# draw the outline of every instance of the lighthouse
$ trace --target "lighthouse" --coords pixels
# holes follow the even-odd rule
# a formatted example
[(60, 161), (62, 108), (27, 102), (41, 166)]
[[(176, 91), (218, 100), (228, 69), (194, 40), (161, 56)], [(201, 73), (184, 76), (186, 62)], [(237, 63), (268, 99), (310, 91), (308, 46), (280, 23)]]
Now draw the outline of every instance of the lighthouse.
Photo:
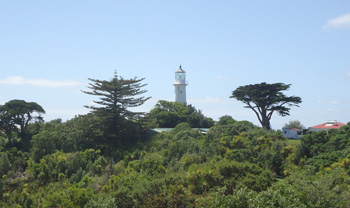
[(184, 104), (186, 104), (186, 88), (187, 84), (186, 79), (186, 73), (181, 67), (181, 65), (180, 65), (178, 70), (175, 73), (175, 80), (173, 86), (174, 84), (175, 90), (175, 102), (180, 102)]

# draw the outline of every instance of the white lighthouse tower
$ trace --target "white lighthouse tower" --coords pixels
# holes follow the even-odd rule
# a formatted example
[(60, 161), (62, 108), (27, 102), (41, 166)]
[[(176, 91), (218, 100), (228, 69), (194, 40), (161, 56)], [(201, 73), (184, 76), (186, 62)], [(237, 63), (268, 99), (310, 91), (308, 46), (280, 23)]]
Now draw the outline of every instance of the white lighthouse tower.
[(184, 104), (186, 104), (186, 88), (187, 84), (186, 79), (186, 73), (181, 67), (181, 65), (180, 64), (179, 70), (175, 72), (175, 79), (174, 83), (175, 89), (175, 102), (180, 102)]

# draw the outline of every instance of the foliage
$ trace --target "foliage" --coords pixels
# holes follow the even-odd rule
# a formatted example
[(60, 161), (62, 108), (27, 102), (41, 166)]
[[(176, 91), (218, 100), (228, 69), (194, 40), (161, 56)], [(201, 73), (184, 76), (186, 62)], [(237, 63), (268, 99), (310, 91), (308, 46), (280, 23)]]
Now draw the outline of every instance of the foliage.
[(154, 119), (157, 126), (158, 127), (163, 127), (172, 128), (176, 126), (178, 124), (186, 121), (186, 117), (189, 113), (189, 109), (183, 104), (179, 102), (172, 102), (161, 100), (155, 105), (154, 109), (151, 110), (148, 115), (150, 118)]
[(232, 96), (229, 98), (234, 98), (246, 104), (245, 108), (249, 108), (253, 110), (263, 128), (270, 129), (270, 120), (272, 116), (275, 111), (281, 116), (285, 116), (289, 115), (290, 108), (285, 106), (298, 106), (299, 103), (301, 103), (301, 98), (296, 96), (292, 96), (288, 97), (281, 91), (289, 90), (290, 84), (279, 83), (269, 84), (264, 82), (259, 84), (241, 86), (232, 92)]
[(283, 128), (294, 128), (301, 129), (305, 129), (305, 127), (300, 121), (296, 120), (290, 120), (288, 123), (284, 124)]
[(296, 192), (298, 196), (299, 200), (309, 207), (349, 207), (350, 205), (349, 201), (347, 200), (350, 196), (350, 184), (349, 177), (344, 175), (344, 169), (337, 169), (329, 171), (326, 171), (315, 174), (313, 174), (314, 169), (310, 168), (301, 171), (287, 178), (286, 178), (285, 182), (291, 186)]
[(115, 199), (112, 196), (108, 195), (101, 195), (103, 196), (99, 196), (97, 199), (91, 198), (85, 206), (85, 207), (90, 208), (114, 208), (116, 207), (115, 203)]
[(22, 139), (26, 138), (27, 129), (29, 124), (34, 121), (43, 121), (41, 114), (45, 113), (44, 109), (38, 104), (34, 102), (27, 102), (23, 100), (11, 100), (6, 103), (0, 107), (0, 130), (3, 130), (7, 134), (10, 144), (13, 130), (16, 132), (18, 127), (20, 128), (19, 135)]
[(102, 119), (103, 125), (105, 128), (106, 135), (111, 139), (117, 139), (117, 141), (121, 141), (121, 134), (125, 136), (131, 133), (128, 129), (132, 121), (138, 118), (142, 113), (129, 110), (131, 108), (140, 106), (146, 102), (150, 97), (139, 96), (147, 92), (147, 90), (141, 90), (147, 84), (141, 84), (144, 78), (139, 79), (136, 77), (132, 79), (125, 79), (115, 73), (111, 81), (94, 79), (89, 78), (90, 82), (88, 88), (92, 91), (82, 91), (85, 93), (99, 97), (99, 101), (93, 101), (100, 106), (85, 106), (93, 111), (93, 113)]
[(163, 100), (159, 100), (153, 109), (149, 112), (148, 116), (153, 122), (153, 127), (169, 128), (173, 128), (178, 124), (182, 122), (188, 122), (191, 127), (196, 128), (200, 127), (203, 128), (208, 128), (214, 125), (214, 121), (210, 118), (205, 117), (200, 110), (196, 110), (192, 105), (186, 105), (182, 103), (178, 102), (171, 102)]
[(1, 176), (6, 175), (9, 170), (10, 170), (11, 166), (7, 153), (6, 152), (2, 154), (0, 158), (0, 176), (3, 177)]
[(226, 125), (222, 125), (218, 124), (209, 130), (208, 135), (211, 138), (219, 138), (222, 136), (233, 136), (238, 135), (241, 133), (249, 130), (255, 128), (255, 127), (251, 122), (247, 121), (238, 121), (231, 124)]
[(196, 207), (224, 207), (243, 208), (266, 207), (274, 207), (293, 208), (295, 207), (306, 208), (305, 204), (301, 203), (297, 197), (297, 193), (292, 189), (288, 187), (279, 184), (275, 185), (267, 190), (259, 193), (253, 191), (244, 186), (235, 189), (233, 193), (228, 195), (227, 192), (227, 187), (218, 188), (217, 192), (211, 195), (204, 198), (200, 198), (196, 203)]
[(217, 125), (228, 125), (232, 124), (236, 122), (237, 121), (233, 119), (232, 116), (226, 115), (224, 116), (222, 116), (220, 117), (218, 123), (217, 121)]
[[(188, 123), (180, 123), (172, 131), (159, 134), (139, 145), (135, 144), (136, 149), (125, 150), (123, 160), (109, 157), (108, 148), (103, 152), (93, 149), (78, 150), (78, 147), (67, 148), (67, 144), (84, 144), (83, 138), (90, 138), (87, 143), (94, 142), (104, 134), (91, 126), (96, 117), (92, 113), (66, 122), (56, 120), (40, 125), (37, 134), (33, 136), (33, 146), (30, 156), (14, 149), (5, 151), (0, 158), (1, 167), (8, 167), (6, 171), (2, 170), (3, 177), (0, 184), (2, 196), (0, 204), (3, 208), (12, 205), (27, 207), (177, 207), (343, 207), (349, 206), (345, 199), (349, 197), (349, 179), (346, 173), (350, 172), (350, 161), (346, 155), (346, 148), (328, 152), (336, 155), (328, 167), (319, 168), (310, 160), (297, 170), (290, 169), (293, 161), (299, 149), (294, 149), (279, 131), (275, 132), (259, 128), (246, 121), (237, 121), (231, 124), (218, 124), (205, 135), (191, 128)], [(339, 135), (347, 135), (348, 130), (346, 126), (337, 132), (331, 132), (328, 141), (334, 143)], [(319, 138), (313, 145), (320, 146), (319, 142), (328, 140)], [(324, 152), (312, 159), (322, 160)], [(317, 138), (328, 134), (315, 133)]]
[[(318, 155), (332, 153), (335, 151), (345, 151), (350, 147), (350, 125), (348, 124), (343, 126), (338, 130), (333, 129), (328, 131), (329, 132), (324, 131), (314, 132), (308, 134), (304, 136), (300, 139), (301, 143), (298, 147), (298, 156), (300, 160), (302, 157), (311, 158)], [(344, 152), (342, 155), (347, 154)]]
[(205, 117), (202, 113), (201, 110), (197, 110), (196, 108), (191, 105), (186, 105), (182, 103), (178, 102), (171, 102), (163, 100), (160, 100), (155, 106), (148, 114), (148, 118), (152, 120), (153, 127), (170, 128), (174, 128), (178, 124), (182, 122), (187, 122), (193, 128), (197, 128), (199, 127), (204, 128), (208, 128), (214, 125), (213, 119)]

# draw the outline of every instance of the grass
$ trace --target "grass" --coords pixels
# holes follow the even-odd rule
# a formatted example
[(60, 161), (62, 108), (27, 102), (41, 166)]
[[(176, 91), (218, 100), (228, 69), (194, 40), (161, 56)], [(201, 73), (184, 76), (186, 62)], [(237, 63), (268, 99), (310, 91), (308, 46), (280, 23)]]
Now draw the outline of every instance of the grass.
[(288, 145), (296, 145), (300, 143), (300, 139), (288, 139)]

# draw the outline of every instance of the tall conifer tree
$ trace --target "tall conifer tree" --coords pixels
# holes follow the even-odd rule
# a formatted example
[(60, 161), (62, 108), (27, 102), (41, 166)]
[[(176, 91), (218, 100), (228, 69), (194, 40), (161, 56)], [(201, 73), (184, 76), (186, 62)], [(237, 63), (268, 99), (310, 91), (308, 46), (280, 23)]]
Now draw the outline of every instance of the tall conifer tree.
[(114, 134), (111, 136), (117, 136), (127, 129), (129, 125), (123, 125), (129, 121), (138, 120), (136, 119), (144, 113), (140, 112), (135, 112), (130, 110), (130, 108), (140, 106), (146, 102), (150, 97), (140, 96), (148, 91), (147, 90), (140, 89), (147, 85), (140, 83), (145, 79), (143, 78), (124, 79), (123, 77), (117, 75), (117, 72), (115, 72), (113, 78), (108, 81), (88, 78), (93, 83), (89, 83), (88, 87), (92, 91), (82, 91), (85, 93), (91, 95), (98, 96), (99, 100), (93, 102), (99, 105), (97, 106), (84, 106), (92, 110), (95, 115), (101, 118), (104, 122), (105, 127), (107, 127), (108, 132)]

